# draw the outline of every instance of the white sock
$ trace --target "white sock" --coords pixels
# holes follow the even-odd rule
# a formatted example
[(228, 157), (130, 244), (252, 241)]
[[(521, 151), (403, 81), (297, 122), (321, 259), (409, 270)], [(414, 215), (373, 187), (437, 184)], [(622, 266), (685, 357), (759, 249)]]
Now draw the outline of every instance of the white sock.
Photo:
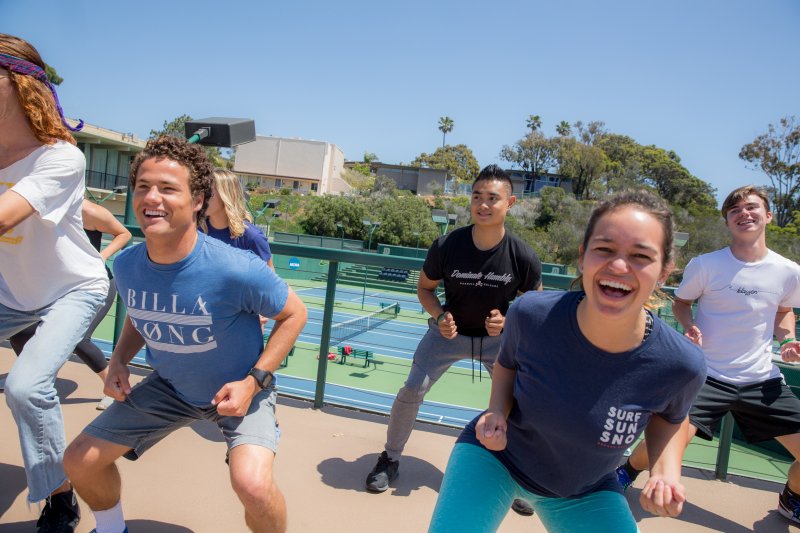
[(126, 526), (124, 519), (123, 512), (120, 499), (115, 506), (109, 509), (100, 511), (92, 511), (96, 521), (96, 533), (124, 533)]

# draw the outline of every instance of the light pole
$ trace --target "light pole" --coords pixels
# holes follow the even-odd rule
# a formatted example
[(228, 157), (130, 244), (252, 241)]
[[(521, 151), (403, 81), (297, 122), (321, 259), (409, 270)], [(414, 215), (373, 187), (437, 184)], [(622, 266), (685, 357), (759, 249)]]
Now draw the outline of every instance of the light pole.
[(445, 232), (447, 231), (447, 227), (451, 226), (454, 228), (457, 221), (457, 215), (455, 214), (448, 214), (447, 218), (448, 220), (448, 224), (446, 228), (445, 227)]
[[(371, 242), (372, 236), (375, 230), (379, 227), (381, 223), (377, 221), (372, 221), (368, 219), (363, 219), (362, 222), (365, 226), (369, 227), (369, 234), (367, 251), (370, 251), (371, 247)], [(362, 303), (362, 310), (364, 309), (365, 303), (366, 288), (367, 274), (367, 266), (363, 264), (364, 270), (363, 280)]]
[(420, 232), (416, 231), (415, 231), (411, 233), (411, 235), (416, 237), (415, 253), (415, 257), (419, 257), (419, 250)]
[(248, 202), (247, 208), (253, 217), (253, 224), (256, 225), (258, 219), (263, 215), (266, 210), (271, 208), (274, 209), (280, 204), (280, 199), (269, 199), (264, 201), (263, 206), (260, 210), (254, 211), (250, 206)]
[(339, 229), (341, 233), (340, 242), (340, 248), (343, 249), (344, 231), (344, 227), (342, 222), (340, 221), (336, 222), (337, 229)]
[(376, 221), (372, 221), (368, 219), (363, 219), (362, 222), (365, 226), (369, 227), (369, 234), (367, 252), (371, 251), (371, 242), (372, 236), (374, 232), (381, 224), (380, 222)]
[(444, 235), (447, 231), (450, 225), (455, 226), (457, 219), (457, 214), (448, 214), (446, 210), (440, 209), (433, 209), (431, 212), (433, 222), (437, 224), (440, 229), (441, 234)]
[(274, 211), (267, 223), (267, 234), (266, 236), (269, 241), (271, 223), (275, 218), (279, 218), (280, 217), (282, 213), (278, 211)]

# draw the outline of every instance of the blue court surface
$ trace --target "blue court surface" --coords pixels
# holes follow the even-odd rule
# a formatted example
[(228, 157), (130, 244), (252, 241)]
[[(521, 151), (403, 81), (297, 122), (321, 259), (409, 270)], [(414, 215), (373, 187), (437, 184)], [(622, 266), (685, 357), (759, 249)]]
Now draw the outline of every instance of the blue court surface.
[[(406, 303), (401, 301), (400, 306), (404, 316), (388, 320), (371, 329), (349, 337), (340, 342), (336, 342), (337, 325), (365, 315), (359, 310), (361, 297), (359, 294), (358, 307), (352, 306), (353, 311), (334, 310), (331, 347), (348, 344), (354, 348), (368, 350), (385, 357), (411, 360), (418, 343), (428, 328), (425, 315), (420, 314), (418, 319), (407, 321)], [(328, 402), (372, 411), (389, 412), (394, 398), (393, 394), (327, 383), (325, 397)], [(462, 426), (471, 420), (479, 411), (468, 407), (425, 401), (419, 413), (419, 419), (455, 426)], [(280, 392), (307, 398), (314, 398), (316, 385), (314, 380), (285, 375), (278, 372)], [(319, 346), (322, 326), (323, 310), (309, 305), (307, 323), (297, 341)], [(375, 293), (367, 303), (373, 307), (397, 301), (397, 294)], [(96, 343), (109, 357), (112, 349), (111, 342), (94, 339)], [(137, 364), (145, 364), (145, 352), (143, 348), (132, 361)], [(469, 360), (458, 362), (455, 367), (469, 370), (473, 366)], [(484, 378), (489, 376), (476, 361), (475, 371), (482, 370)], [(414, 296), (408, 295), (415, 299), (417, 310), (422, 309)], [(320, 292), (324, 299), (324, 289), (312, 289)], [(303, 296), (310, 296), (306, 290), (301, 289)], [(418, 311), (414, 311), (411, 316), (417, 316)]]

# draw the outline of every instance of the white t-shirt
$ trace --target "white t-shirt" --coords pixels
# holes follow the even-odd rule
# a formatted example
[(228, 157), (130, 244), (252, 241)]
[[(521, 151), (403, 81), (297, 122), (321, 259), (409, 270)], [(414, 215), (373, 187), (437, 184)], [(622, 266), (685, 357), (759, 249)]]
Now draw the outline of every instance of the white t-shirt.
[(79, 149), (64, 141), (58, 141), (52, 145), (45, 145), (35, 150), (26, 157), (0, 170), (0, 195), (11, 189), (29, 202), (36, 212), (0, 238), (0, 303), (8, 307), (23, 311), (35, 310), (50, 304), (73, 290), (107, 292), (109, 284), (101, 256), (90, 243), (83, 229), (81, 210), (84, 192), (85, 158)]
[(751, 264), (735, 258), (730, 249), (726, 248), (691, 259), (685, 270), (682, 281), (675, 294), (678, 298), (697, 301), (695, 321), (702, 333), (703, 351), (706, 358), (709, 376), (722, 381), (739, 385), (758, 382), (780, 376), (780, 371), (772, 362), (772, 341), (776, 314), (779, 307), (792, 307), (800, 304), (800, 266), (770, 250), (763, 260)]

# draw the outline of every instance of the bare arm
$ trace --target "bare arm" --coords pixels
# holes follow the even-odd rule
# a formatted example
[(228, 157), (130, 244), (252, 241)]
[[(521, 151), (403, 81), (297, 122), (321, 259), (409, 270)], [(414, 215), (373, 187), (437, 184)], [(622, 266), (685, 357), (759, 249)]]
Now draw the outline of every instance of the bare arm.
[(307, 320), (307, 310), (304, 304), (292, 289), (289, 289), (286, 303), (282, 311), (273, 318), (275, 324), (270, 334), (268, 343), (255, 365), (259, 369), (272, 371), (276, 370), (294, 345)]
[[(774, 336), (780, 344), (788, 339), (793, 339), (795, 335), (795, 316), (792, 308), (779, 308), (776, 314), (774, 329)], [(800, 362), (800, 343), (796, 340), (787, 342), (780, 347), (780, 354), (783, 361), (788, 362)]]
[(436, 288), (439, 284), (440, 280), (432, 280), (428, 278), (424, 271), (420, 271), (417, 290), (418, 298), (423, 308), (437, 321), (441, 335), (448, 339), (454, 338), (457, 333), (457, 327), (455, 322), (451, 313), (447, 312), (445, 313), (440, 302), (435, 293)]
[(661, 516), (676, 516), (681, 513), (685, 497), (685, 489), (680, 482), (681, 468), (681, 462), (688, 438), (689, 420), (687, 416), (683, 422), (675, 424), (669, 422), (657, 415), (653, 415), (645, 430), (645, 440), (647, 447), (647, 452), (651, 462), (650, 477), (642, 491), (640, 498), (640, 502), (643, 508), (653, 514)]
[(129, 381), (130, 372), (127, 365), (145, 344), (144, 339), (134, 327), (129, 317), (126, 317), (121, 334), (108, 365), (108, 372), (105, 382), (104, 393), (120, 401), (124, 400), (126, 395), (130, 393), (131, 387)]
[[(287, 300), (281, 312), (273, 318), (275, 323), (266, 346), (254, 366), (259, 369), (274, 372), (290, 351), (306, 322), (307, 318), (307, 308), (293, 290), (289, 289)], [(244, 416), (247, 412), (253, 397), (262, 390), (255, 379), (248, 375), (241, 380), (225, 384), (216, 394), (212, 400), (212, 404), (217, 406), (218, 414), (226, 416)]]
[(676, 297), (673, 302), (672, 309), (673, 314), (684, 329), (684, 335), (697, 345), (702, 347), (702, 332), (694, 323), (692, 308), (693, 300), (684, 300)]
[(82, 213), (84, 228), (91, 230), (96, 230), (113, 236), (112, 241), (104, 248), (100, 252), (105, 262), (115, 253), (121, 249), (128, 243), (132, 236), (125, 226), (116, 219), (112, 213), (100, 205), (84, 200), (82, 208)]
[(0, 195), (0, 236), (9, 232), (16, 226), (36, 212), (29, 202), (20, 195), (14, 191), (9, 190)]
[(517, 370), (507, 368), (496, 362), (493, 369), (490, 400), (488, 409), (479, 419), (476, 425), (476, 437), (487, 449), (496, 451), (504, 449), (507, 443), (507, 418), (513, 405), (513, 389)]

